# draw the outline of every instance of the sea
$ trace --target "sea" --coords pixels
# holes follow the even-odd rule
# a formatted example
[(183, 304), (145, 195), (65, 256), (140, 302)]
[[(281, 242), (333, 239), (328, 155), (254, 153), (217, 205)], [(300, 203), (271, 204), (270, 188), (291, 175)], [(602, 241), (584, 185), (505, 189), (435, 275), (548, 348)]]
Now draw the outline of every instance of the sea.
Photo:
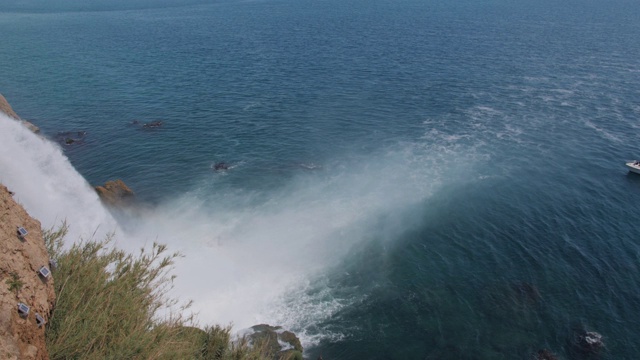
[[(17, 1), (0, 0), (0, 90), (20, 116), (41, 127), (40, 137), (0, 115), (0, 180), (45, 228), (70, 224), (69, 244), (115, 232), (116, 245), (133, 252), (159, 242), (184, 255), (175, 263), (173, 296), (184, 302), (191, 300), (200, 325), (231, 324), (237, 334), (260, 322), (281, 326), (298, 334), (310, 359), (529, 359), (545, 348), (561, 359), (640, 359), (640, 176), (628, 172), (624, 163), (640, 157), (640, 2), (633, 0), (261, 0), (179, 1), (175, 0)], [(136, 211), (106, 210), (90, 186), (121, 178), (136, 194)], [(600, 333), (604, 346), (591, 352), (580, 351), (580, 333)]]

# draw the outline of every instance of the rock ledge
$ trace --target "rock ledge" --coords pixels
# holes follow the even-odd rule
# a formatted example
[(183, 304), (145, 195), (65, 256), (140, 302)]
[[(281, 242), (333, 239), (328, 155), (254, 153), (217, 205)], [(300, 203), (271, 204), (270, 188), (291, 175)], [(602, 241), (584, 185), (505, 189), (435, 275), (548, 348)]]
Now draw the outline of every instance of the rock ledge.
[(108, 181), (102, 186), (96, 186), (94, 187), (99, 196), (104, 203), (111, 206), (118, 206), (129, 205), (133, 200), (135, 194), (122, 180), (118, 179), (112, 181)]
[[(12, 194), (5, 186), (0, 185), (0, 342), (0, 359), (50, 359), (45, 346), (44, 326), (37, 325), (36, 314), (47, 322), (55, 301), (55, 297), (52, 273), (45, 277), (37, 273), (43, 265), (49, 267), (49, 257), (43, 239), (40, 222), (30, 217), (26, 211), (13, 199)], [(18, 311), (18, 303), (22, 303), (29, 307), (28, 313), (21, 316)], [(19, 237), (17, 231), (18, 227), (23, 227), (28, 232), (24, 237)]]

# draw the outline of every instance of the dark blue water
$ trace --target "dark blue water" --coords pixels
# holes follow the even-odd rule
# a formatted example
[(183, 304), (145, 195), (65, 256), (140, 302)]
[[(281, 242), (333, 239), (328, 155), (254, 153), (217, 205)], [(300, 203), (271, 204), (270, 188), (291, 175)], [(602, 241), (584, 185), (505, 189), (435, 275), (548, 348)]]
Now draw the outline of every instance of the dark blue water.
[[(636, 233), (640, 216), (640, 177), (626, 173), (624, 161), (640, 156), (636, 144), (640, 123), (640, 3), (622, 0), (577, 2), (525, 1), (320, 1), (266, 0), (168, 7), (105, 5), (106, 12), (8, 6), (0, 16), (0, 90), (22, 117), (32, 120), (50, 137), (61, 131), (87, 131), (83, 143), (63, 147), (72, 164), (91, 184), (122, 177), (144, 201), (159, 204), (189, 195), (221, 211), (268, 214), (280, 205), (321, 224), (330, 222), (338, 230), (316, 239), (330, 248), (336, 238), (351, 245), (307, 278), (308, 286), (283, 294), (291, 314), (282, 320), (306, 338), (308, 356), (329, 359), (524, 359), (545, 347), (564, 358), (582, 359), (570, 343), (576, 328), (596, 331), (604, 335), (603, 359), (637, 359), (640, 331), (639, 242)], [(295, 220), (284, 227), (308, 233), (307, 223)], [(223, 161), (233, 166), (228, 172), (215, 172), (211, 165)], [(163, 127), (145, 130), (136, 124), (162, 120)]]

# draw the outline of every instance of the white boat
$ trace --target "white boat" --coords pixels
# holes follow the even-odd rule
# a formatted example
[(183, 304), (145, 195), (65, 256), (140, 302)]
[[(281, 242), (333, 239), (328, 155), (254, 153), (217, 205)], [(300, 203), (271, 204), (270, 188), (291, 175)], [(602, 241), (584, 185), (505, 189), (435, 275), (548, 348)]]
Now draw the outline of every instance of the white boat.
[(635, 160), (631, 162), (627, 162), (626, 165), (631, 172), (635, 173), (640, 174), (640, 161)]

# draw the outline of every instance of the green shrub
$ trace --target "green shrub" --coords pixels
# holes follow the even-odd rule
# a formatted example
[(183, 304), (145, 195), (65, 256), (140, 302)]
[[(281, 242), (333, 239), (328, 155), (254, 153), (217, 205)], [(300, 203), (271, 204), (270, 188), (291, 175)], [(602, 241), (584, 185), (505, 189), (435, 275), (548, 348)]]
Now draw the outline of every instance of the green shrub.
[(54, 274), (57, 299), (45, 332), (47, 347), (51, 359), (191, 359), (199, 360), (220, 359), (252, 360), (273, 359), (272, 355), (260, 344), (249, 345), (245, 338), (232, 342), (230, 327), (211, 326), (203, 330), (193, 327), (194, 318), (181, 315), (188, 306), (179, 307), (177, 313), (167, 310), (176, 307), (177, 301), (167, 296), (174, 278), (169, 273), (178, 253), (166, 255), (166, 246), (155, 243), (150, 251), (142, 250), (137, 257), (112, 247), (110, 235), (104, 240), (82, 241), (65, 250), (63, 239), (67, 232), (67, 225), (63, 223), (57, 230), (44, 230), (45, 242), (51, 256), (57, 260), (58, 264)]
[(10, 278), (6, 280), (6, 283), (9, 287), (9, 291), (15, 292), (16, 296), (20, 293), (19, 292), (24, 284), (21, 280), (19, 276), (16, 272), (13, 272), (9, 275), (11, 276)]

